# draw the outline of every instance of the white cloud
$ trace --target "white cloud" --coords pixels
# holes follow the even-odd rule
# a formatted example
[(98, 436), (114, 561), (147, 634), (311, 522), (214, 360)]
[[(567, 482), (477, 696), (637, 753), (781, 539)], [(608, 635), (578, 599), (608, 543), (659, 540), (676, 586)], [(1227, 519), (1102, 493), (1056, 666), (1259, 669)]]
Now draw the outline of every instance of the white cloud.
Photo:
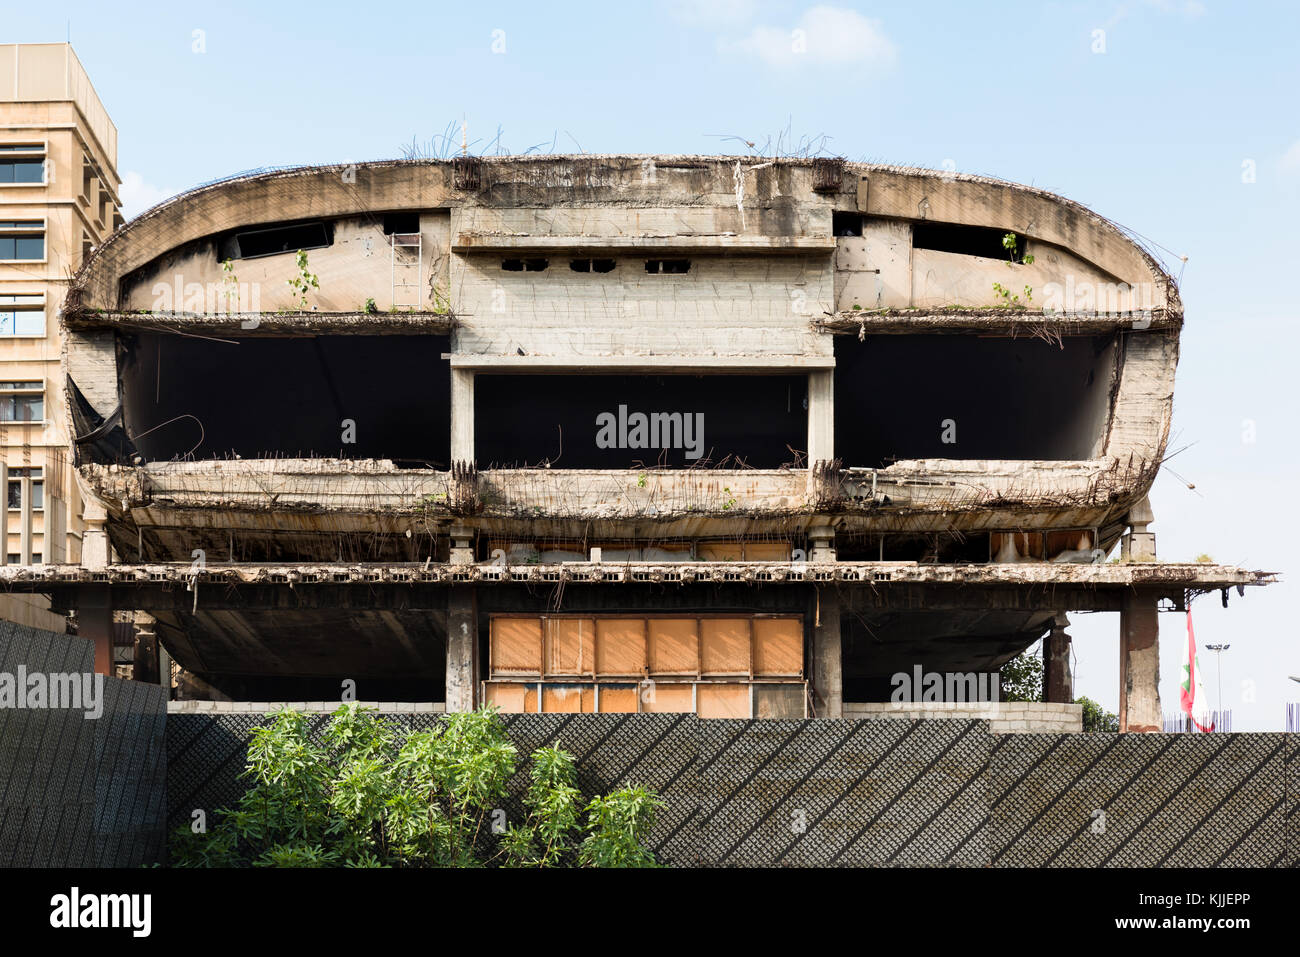
[(1285, 172), (1289, 174), (1300, 173), (1300, 139), (1289, 147), (1284, 153), (1280, 162), (1280, 168)]
[(154, 186), (146, 182), (138, 172), (126, 171), (123, 175), (119, 193), (122, 205), (123, 217), (129, 220), (165, 199), (175, 195), (178, 191)]
[(880, 21), (869, 19), (852, 10), (828, 6), (815, 6), (806, 11), (793, 28), (785, 29), (766, 26), (755, 27), (746, 37), (736, 41), (720, 40), (719, 47), (722, 52), (757, 57), (772, 66), (794, 66), (804, 62), (822, 65), (892, 66), (896, 59), (896, 49), (883, 32)]

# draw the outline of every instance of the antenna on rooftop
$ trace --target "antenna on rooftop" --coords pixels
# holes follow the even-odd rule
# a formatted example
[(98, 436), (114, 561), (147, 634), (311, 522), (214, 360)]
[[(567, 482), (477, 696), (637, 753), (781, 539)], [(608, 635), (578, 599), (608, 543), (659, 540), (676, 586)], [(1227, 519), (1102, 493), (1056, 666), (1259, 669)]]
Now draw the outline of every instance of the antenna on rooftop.
[(461, 155), (463, 156), (467, 155), (467, 119), (463, 114), (462, 123), (462, 134)]

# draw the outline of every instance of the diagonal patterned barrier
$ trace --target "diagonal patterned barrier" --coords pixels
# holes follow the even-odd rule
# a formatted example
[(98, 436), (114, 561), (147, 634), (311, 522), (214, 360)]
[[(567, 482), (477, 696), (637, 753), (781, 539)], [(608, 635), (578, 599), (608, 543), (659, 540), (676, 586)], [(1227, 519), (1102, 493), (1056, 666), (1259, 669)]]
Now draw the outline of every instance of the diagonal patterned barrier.
[[(667, 803), (649, 842), (661, 862), (677, 866), (760, 867), (840, 866), (1087, 867), (1136, 866), (1294, 866), (1300, 859), (1300, 734), (991, 735), (983, 721), (939, 720), (800, 721), (702, 720), (690, 715), (582, 715), (503, 715), (521, 759), (504, 808), (506, 824), (523, 818), (529, 755), (535, 748), (556, 742), (577, 757), (580, 790), (587, 797), (629, 783), (654, 788)], [(262, 715), (175, 714), (168, 722), (169, 818), (172, 825), (188, 821), (191, 809), (232, 805), (243, 791), (239, 779), (250, 730)], [(385, 715), (408, 728), (429, 728), (440, 719), (434, 714)], [(327, 718), (315, 715), (312, 728), (318, 734)]]

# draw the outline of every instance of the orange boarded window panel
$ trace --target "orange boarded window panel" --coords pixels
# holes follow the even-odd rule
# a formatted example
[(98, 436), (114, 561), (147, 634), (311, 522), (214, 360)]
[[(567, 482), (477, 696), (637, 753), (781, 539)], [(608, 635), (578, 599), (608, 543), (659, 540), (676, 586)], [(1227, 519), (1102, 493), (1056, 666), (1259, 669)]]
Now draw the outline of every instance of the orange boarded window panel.
[(720, 684), (700, 683), (697, 688), (697, 712), (700, 718), (750, 718), (750, 687), (746, 684)]
[(542, 672), (542, 621), (536, 617), (527, 618), (495, 617), (491, 623), (491, 672), (493, 676), (540, 676)]
[(647, 624), (648, 654), (648, 667), (652, 675), (696, 675), (699, 671), (697, 624), (696, 619), (648, 619)]
[(526, 709), (525, 704), (528, 687), (521, 683), (501, 682), (487, 682), (485, 688), (486, 704), (496, 707), (505, 713), (525, 713)]
[(594, 668), (595, 652), (595, 621), (587, 618), (546, 618), (544, 622), (545, 638), (545, 674), (549, 676), (589, 675)]
[(641, 711), (647, 713), (691, 713), (694, 709), (694, 697), (692, 684), (673, 684), (657, 682), (641, 691)]
[(594, 709), (595, 693), (592, 685), (543, 684), (543, 712), (548, 713), (592, 713)]
[(760, 618), (753, 619), (754, 639), (754, 674), (765, 676), (800, 676), (803, 672), (803, 643), (802, 620), (798, 618)]
[(600, 676), (640, 676), (645, 673), (646, 662), (647, 622), (642, 618), (612, 618), (596, 620), (596, 674)]
[(707, 618), (700, 621), (701, 633), (700, 647), (701, 673), (708, 675), (750, 675), (750, 619)]
[(609, 685), (601, 685), (599, 699), (599, 712), (604, 713), (637, 713), (637, 700), (639, 690), (637, 686)]
[(745, 561), (773, 561), (782, 562), (790, 560), (791, 550), (789, 544), (776, 542), (751, 542), (744, 545)]

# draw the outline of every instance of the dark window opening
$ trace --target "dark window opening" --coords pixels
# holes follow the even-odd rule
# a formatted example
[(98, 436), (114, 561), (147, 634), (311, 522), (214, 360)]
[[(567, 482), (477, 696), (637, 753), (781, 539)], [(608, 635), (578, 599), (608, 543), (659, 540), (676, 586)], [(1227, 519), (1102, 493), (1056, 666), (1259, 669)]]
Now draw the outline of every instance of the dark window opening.
[(235, 346), (207, 339), (143, 333), (125, 339), (121, 378), (126, 429), (145, 460), (166, 460), (189, 454), (201, 460), (236, 455), (248, 459), (274, 457), (391, 458), (399, 467), (446, 467), (450, 453), (450, 404), (449, 339), (445, 336), (327, 336), (292, 338), (241, 338)]
[(548, 464), (558, 468), (610, 468), (715, 466), (773, 468), (794, 462), (804, 453), (807, 433), (806, 375), (676, 375), (522, 374), (479, 374), (475, 382), (475, 454), (480, 467)]
[(838, 237), (861, 237), (863, 233), (863, 218), (862, 214), (834, 212), (833, 217), (833, 236)]
[(506, 271), (528, 271), (533, 272), (544, 271), (549, 265), (548, 260), (543, 258), (511, 258), (502, 260), (502, 269)]
[(676, 259), (672, 260), (646, 260), (646, 272), (652, 274), (684, 274), (688, 272), (690, 267), (690, 261), (683, 259)]
[(310, 222), (242, 232), (235, 234), (233, 248), (230, 252), (230, 258), (245, 259), (332, 246), (332, 225), (324, 222)]
[(913, 249), (924, 249), (997, 259), (1010, 260), (1009, 252), (1003, 246), (1003, 239), (1008, 231), (1002, 229), (939, 223), (924, 222), (913, 224)]
[(1112, 337), (1065, 337), (1061, 346), (1035, 339), (917, 336), (878, 336), (859, 343), (855, 337), (836, 337), (835, 414), (836, 456), (848, 467), (880, 467), (905, 459), (1086, 460), (1095, 456), (1105, 435), (1111, 404), (1110, 388), (1118, 351)]
[(383, 216), (383, 232), (388, 235), (397, 234), (411, 234), (420, 232), (420, 217), (418, 213), (390, 213)]
[(609, 273), (615, 268), (616, 262), (612, 259), (575, 259), (570, 261), (570, 267), (572, 271), (584, 273), (590, 272), (601, 273)]

